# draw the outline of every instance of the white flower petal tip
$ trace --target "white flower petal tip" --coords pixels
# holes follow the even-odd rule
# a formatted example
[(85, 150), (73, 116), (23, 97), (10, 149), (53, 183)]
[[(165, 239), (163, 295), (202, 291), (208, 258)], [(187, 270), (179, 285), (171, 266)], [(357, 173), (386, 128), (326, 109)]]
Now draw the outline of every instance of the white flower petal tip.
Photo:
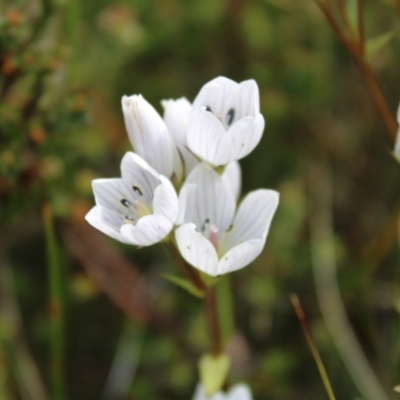
[(155, 170), (169, 178), (175, 177), (180, 181), (182, 174), (182, 163), (175, 145), (163, 120), (154, 108), (140, 95), (122, 96), (122, 108), (126, 127), (130, 141), (136, 153), (149, 163)]
[(398, 124), (400, 124), (400, 104), (397, 110), (397, 120)]
[[(395, 142), (395, 145), (393, 154), (397, 161), (400, 162), (400, 127), (399, 126)], [(400, 126), (400, 105), (399, 106), (397, 110), (397, 122)]]
[(218, 77), (203, 86), (193, 103), (192, 112), (188, 122), (187, 142), (191, 151), (203, 160), (215, 166), (225, 165), (232, 161), (241, 159), (250, 153), (257, 145), (261, 139), (264, 128), (264, 119), (259, 111), (259, 91), (256, 82), (252, 80), (237, 83), (225, 77)]
[(182, 158), (185, 170), (186, 177), (190, 172), (199, 162), (198, 158), (189, 150), (187, 143), (187, 130), (190, 112), (191, 112), (192, 106), (186, 98), (183, 97), (176, 100), (170, 99), (160, 101), (164, 109), (164, 121), (173, 140)]
[(163, 240), (171, 231), (178, 216), (179, 204), (177, 195), (170, 181), (163, 176), (159, 174), (142, 159), (134, 153), (127, 153), (124, 157), (121, 164), (122, 178), (102, 179), (97, 179), (92, 182), (96, 205), (86, 216), (86, 220), (93, 226), (109, 236), (124, 243), (140, 246), (148, 246)]
[(222, 177), (205, 164), (199, 164), (188, 177), (179, 197), (180, 203), (179, 228), (174, 232), (177, 244), (183, 258), (189, 263), (200, 270), (212, 276), (217, 276), (243, 268), (252, 262), (261, 252), (264, 246), (271, 223), (279, 202), (279, 195), (276, 191), (261, 189), (250, 193), (244, 198), (235, 216), (235, 200), (232, 190)]
[(237, 384), (231, 388), (227, 393), (220, 391), (214, 394), (210, 397), (207, 397), (204, 389), (202, 385), (198, 384), (194, 395), (193, 400), (252, 400), (252, 395), (249, 387), (245, 384)]

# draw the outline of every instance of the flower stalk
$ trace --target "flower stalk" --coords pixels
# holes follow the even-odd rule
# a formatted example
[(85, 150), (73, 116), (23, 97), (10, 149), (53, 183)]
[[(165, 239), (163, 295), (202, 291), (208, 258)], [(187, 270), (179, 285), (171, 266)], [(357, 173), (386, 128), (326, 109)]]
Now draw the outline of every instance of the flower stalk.
[(207, 288), (205, 296), (206, 315), (207, 319), (210, 337), (211, 345), (211, 351), (214, 356), (220, 355), (223, 351), (222, 339), (221, 332), (218, 309), (217, 299), (217, 295), (215, 285)]
[[(355, 61), (365, 81), (373, 102), (392, 140), (396, 139), (398, 127), (396, 120), (391, 111), (381, 88), (379, 82), (365, 56), (365, 40), (363, 16), (363, 1), (357, 0), (358, 32), (354, 40), (353, 29), (347, 36), (333, 14), (332, 9), (320, 0), (316, 0), (316, 4), (318, 5), (335, 34), (348, 51)], [(346, 26), (348, 26), (348, 15), (342, 1), (338, 1), (339, 9)]]

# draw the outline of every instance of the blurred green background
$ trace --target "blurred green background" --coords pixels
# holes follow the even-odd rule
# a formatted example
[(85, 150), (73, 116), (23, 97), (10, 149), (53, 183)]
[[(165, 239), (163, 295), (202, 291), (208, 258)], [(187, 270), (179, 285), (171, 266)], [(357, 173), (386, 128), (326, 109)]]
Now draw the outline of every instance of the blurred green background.
[[(400, 167), (390, 154), (392, 146), (356, 66), (332, 32), (314, 1), (272, 0), (41, 0), (0, 0), (0, 399), (174, 399), (191, 399), (198, 377), (195, 363), (209, 345), (202, 302), (159, 278), (160, 273), (176, 271), (172, 261), (161, 245), (139, 250), (104, 237), (81, 221), (94, 202), (90, 185), (93, 178), (118, 176), (121, 156), (131, 149), (123, 123), (120, 101), (123, 94), (141, 94), (161, 112), (160, 100), (184, 96), (192, 101), (204, 83), (222, 74), (236, 81), (252, 78), (257, 80), (266, 128), (260, 144), (252, 154), (242, 160), (244, 193), (262, 186), (280, 191), (281, 201), (263, 254), (250, 266), (229, 276), (234, 312), (235, 333), (228, 346), (234, 364), (228, 382), (246, 381), (251, 385), (255, 399), (288, 400), (327, 398), (312, 356), (289, 299), (290, 292), (298, 294), (338, 399), (361, 398), (341, 358), (317, 303), (311, 253), (314, 238), (310, 224), (321, 206), (332, 212), (332, 229), (341, 295), (354, 331), (369, 361), (391, 399), (397, 397), (391, 388), (400, 382), (399, 358), (400, 348), (399, 316), (400, 308), (398, 221), (400, 206)], [(365, 1), (365, 28), (368, 39), (390, 31), (394, 37), (370, 60), (394, 114), (399, 102), (400, 74), (399, 8), (396, 1)], [(59, 332), (64, 336), (64, 353), (59, 352), (59, 363), (54, 361), (54, 350), (63, 346), (53, 340)], [(58, 254), (46, 256), (46, 248), (52, 250), (52, 226)], [(32, 387), (41, 396), (42, 385), (53, 395), (35, 398)], [(65, 383), (57, 382), (57, 370), (65, 368)], [(58, 282), (51, 292), (49, 280), (58, 278)], [(50, 258), (56, 267), (48, 268)], [(44, 220), (50, 228), (45, 234)]]

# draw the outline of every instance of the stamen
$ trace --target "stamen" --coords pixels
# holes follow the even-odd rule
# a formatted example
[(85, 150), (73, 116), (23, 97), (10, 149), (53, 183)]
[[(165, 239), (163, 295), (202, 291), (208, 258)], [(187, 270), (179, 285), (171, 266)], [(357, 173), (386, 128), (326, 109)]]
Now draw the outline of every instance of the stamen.
[(231, 224), (226, 231), (228, 233), (232, 231), (234, 227), (233, 224)]
[(229, 127), (232, 123), (235, 115), (235, 111), (232, 107), (228, 112), (226, 116), (226, 122)]
[(124, 215), (123, 219), (124, 223), (129, 223), (134, 224), (136, 221), (135, 220), (132, 216), (128, 215)]
[(133, 191), (137, 194), (141, 196), (143, 196), (143, 193), (140, 188), (136, 186), (132, 186)]
[(210, 106), (205, 106), (205, 110), (209, 112), (212, 112), (212, 110)]
[(210, 220), (208, 217), (204, 222), (201, 229), (202, 233), (204, 233), (208, 226), (210, 222)]
[(130, 203), (127, 199), (123, 198), (121, 200), (120, 198), (120, 203), (127, 208), (129, 208), (130, 204)]

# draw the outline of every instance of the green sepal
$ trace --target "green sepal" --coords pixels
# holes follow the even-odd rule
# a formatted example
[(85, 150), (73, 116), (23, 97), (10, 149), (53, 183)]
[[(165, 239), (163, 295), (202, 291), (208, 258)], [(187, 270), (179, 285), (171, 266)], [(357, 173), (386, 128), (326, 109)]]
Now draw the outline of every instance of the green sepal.
[(215, 277), (212, 276), (205, 273), (201, 271), (199, 271), (199, 272), (201, 279), (203, 282), (207, 287), (211, 287), (215, 285), (219, 280), (220, 278), (219, 276)]
[(189, 281), (184, 278), (182, 278), (178, 276), (170, 274), (160, 274), (161, 277), (166, 280), (184, 289), (190, 293), (191, 294), (197, 297), (202, 298), (204, 297), (204, 292), (196, 287)]
[(211, 397), (211, 396), (222, 388), (226, 380), (229, 370), (231, 363), (229, 357), (225, 354), (221, 354), (217, 356), (210, 354), (205, 354), (200, 358), (199, 362), (199, 366), (200, 380), (204, 388), (207, 397)]

